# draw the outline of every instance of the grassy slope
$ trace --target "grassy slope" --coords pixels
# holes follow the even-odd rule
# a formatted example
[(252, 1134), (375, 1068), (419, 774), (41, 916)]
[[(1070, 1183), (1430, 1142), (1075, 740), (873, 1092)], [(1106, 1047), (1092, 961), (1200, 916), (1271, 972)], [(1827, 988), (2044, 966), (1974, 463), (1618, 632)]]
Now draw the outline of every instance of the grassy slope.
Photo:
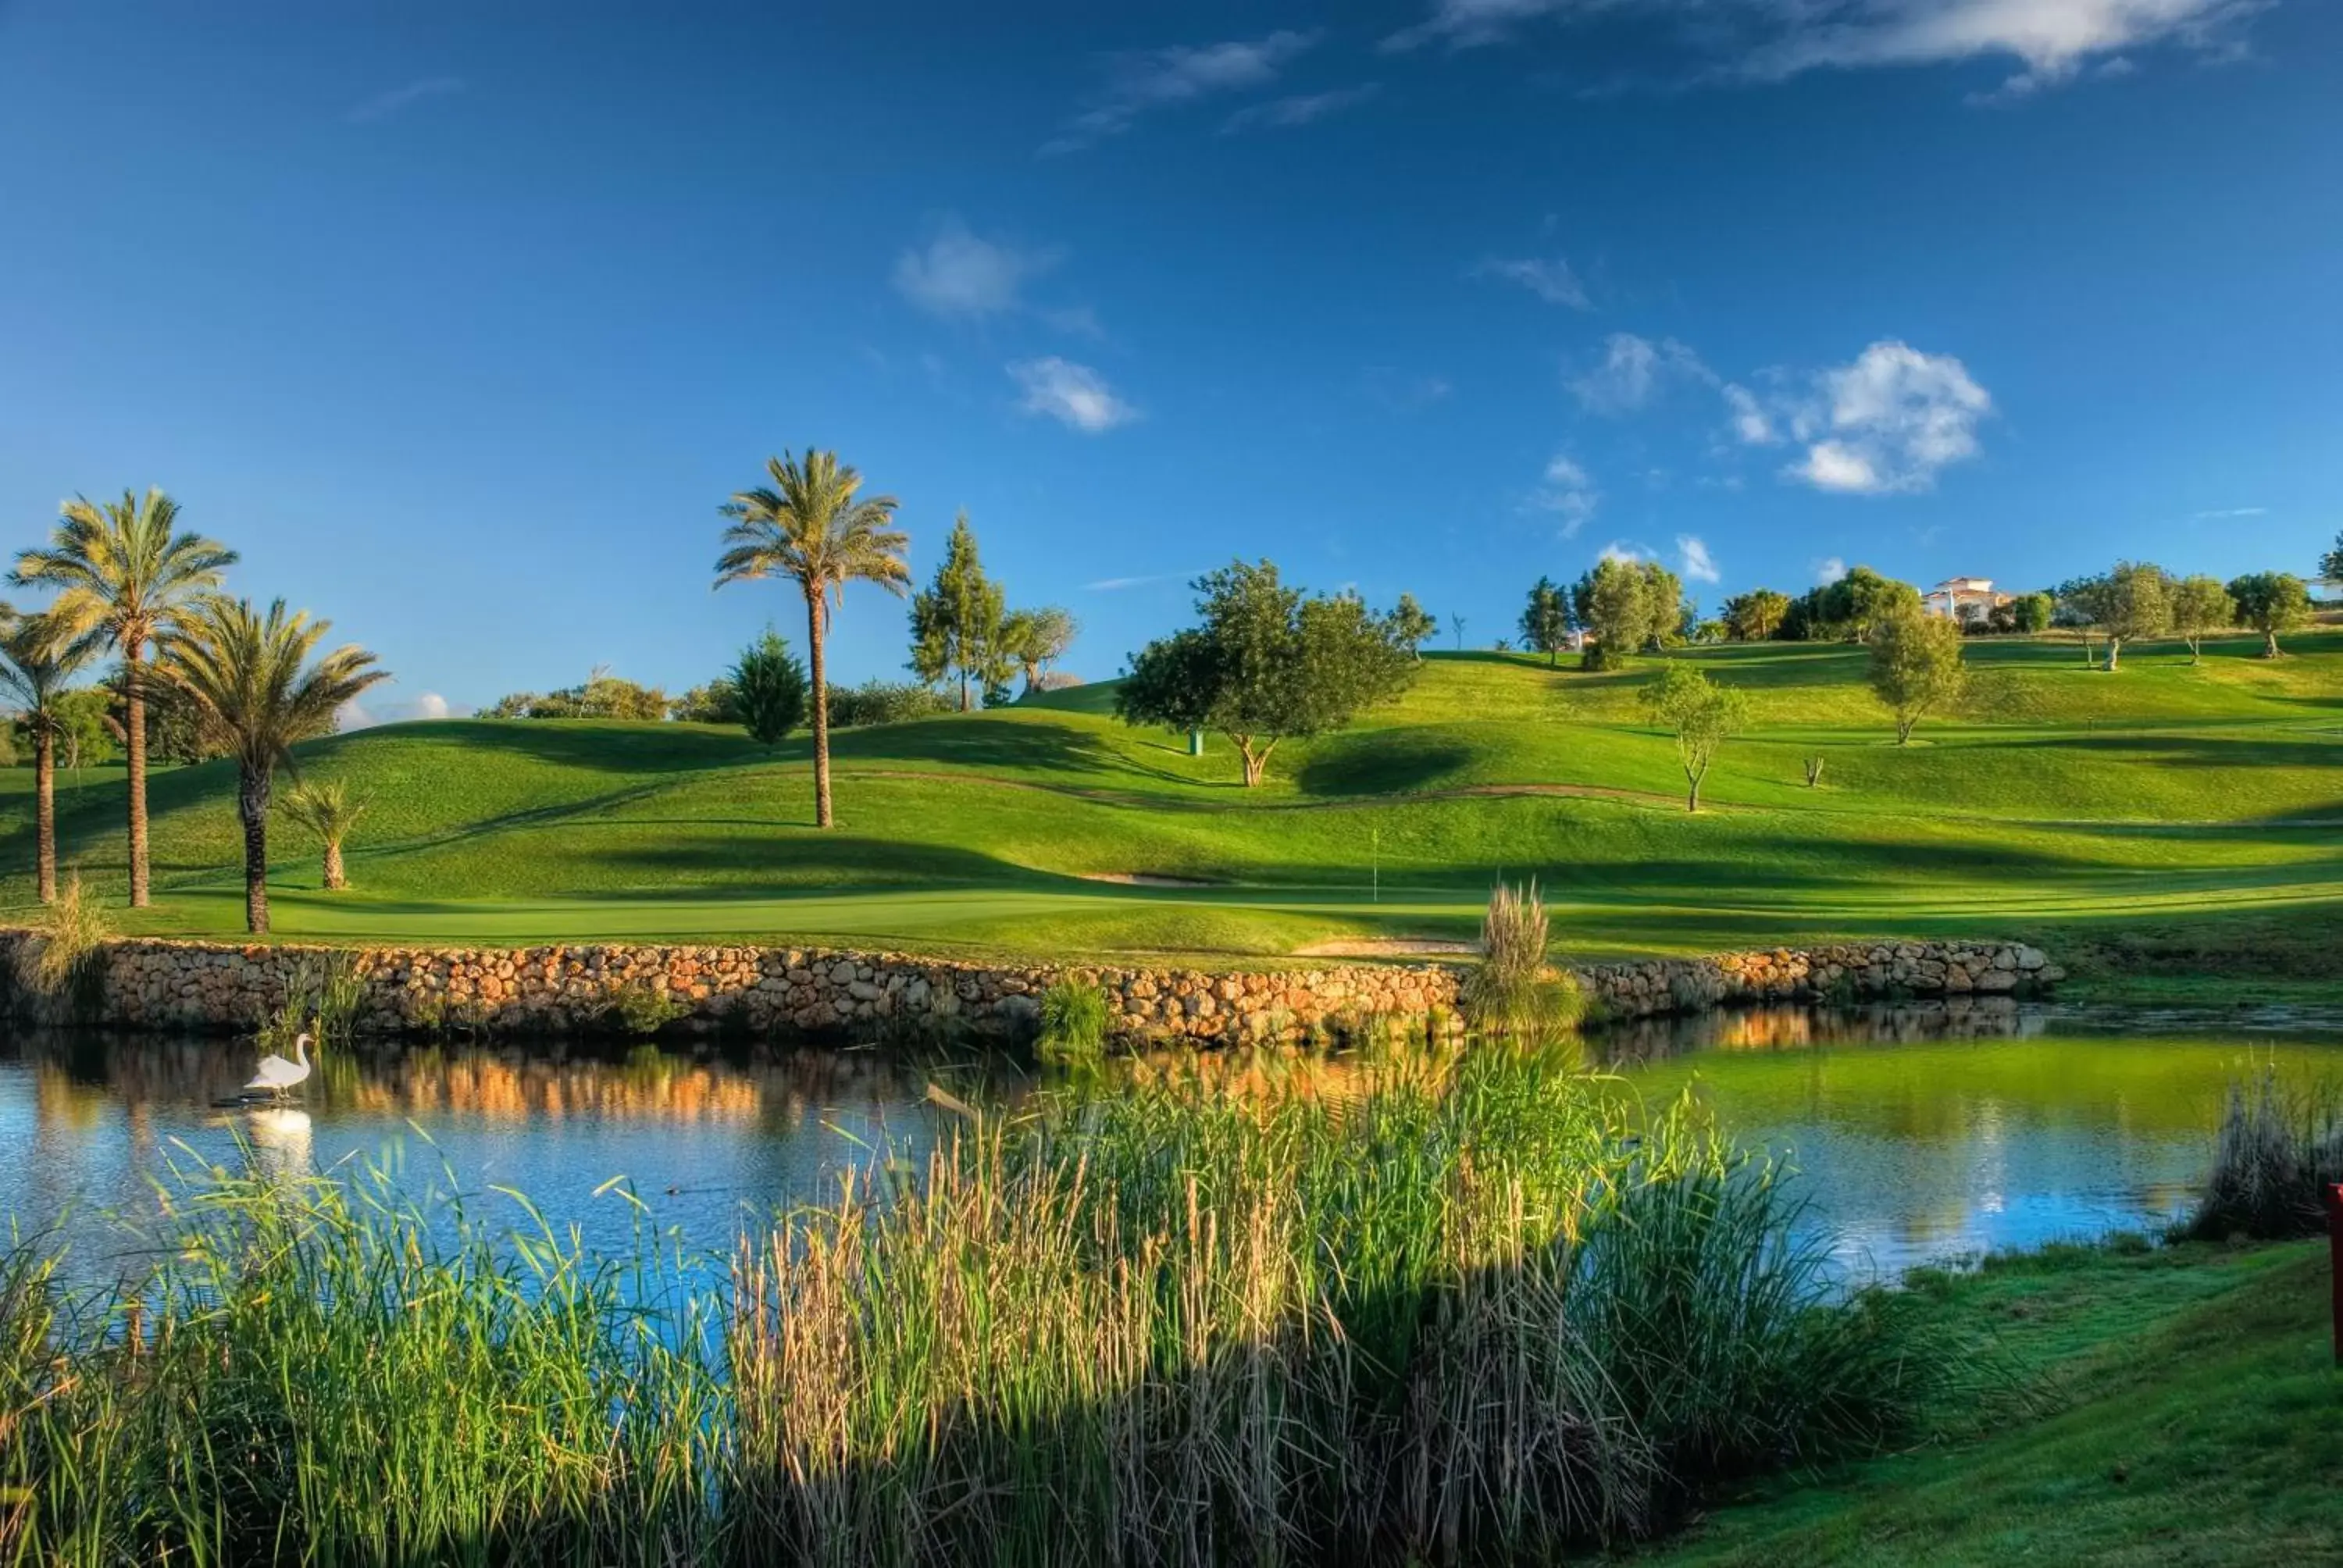
[(2235, 1251), (2190, 1245), (2142, 1253), (2069, 1248), (2000, 1261), (1971, 1278), (1921, 1277), (1929, 1313), (1990, 1372), (1934, 1416), (1929, 1442), (1915, 1452), (1855, 1466), (1719, 1511), (1688, 1537), (1650, 1555), (1669, 1564), (2003, 1563), (2007, 1562), (2236, 1564), (2343, 1561), (2343, 1382), (2330, 1353), (2326, 1246), (2320, 1241)]
[[(2086, 671), (2071, 645), (2005, 642), (1974, 650), (1985, 696), (1977, 718), (1927, 725), (1909, 749), (1886, 745), (1884, 714), (1861, 686), (1861, 650), (1778, 644), (1691, 655), (1754, 695), (1761, 728), (1727, 749), (1706, 790), (1716, 809), (1687, 817), (1672, 744), (1639, 725), (1634, 697), (1650, 667), (1596, 677), (1497, 654), (1435, 658), (1405, 700), (1346, 733), (1279, 749), (1268, 787), (1243, 791), (1224, 742), (1192, 759), (1175, 739), (1117, 725), (1096, 686), (1012, 709), (841, 733), (838, 742), (840, 828), (812, 832), (805, 743), (764, 751), (736, 732), (678, 725), (452, 722), (380, 729), (303, 748), (305, 767), (352, 778), (377, 800), (352, 849), (357, 893), (326, 899), (303, 836), (280, 825), (276, 871), (281, 934), (471, 939), (785, 935), (1044, 950), (1275, 951), (1332, 934), (1465, 934), (1493, 878), (1536, 873), (1562, 910), (1559, 927), (1582, 951), (1688, 950), (1742, 941), (1886, 931), (2036, 931), (2087, 955), (2098, 932), (2183, 953), (2232, 948), (2243, 930), (2307, 974), (2327, 973), (2343, 889), (2343, 634), (2320, 634), (2273, 664), (2247, 639), (2217, 645), (2193, 668), (2176, 649), (2135, 649), (2118, 676)], [(230, 931), (238, 920), (236, 829), (225, 767), (165, 773), (152, 785), (160, 900), (149, 929)], [(120, 883), (119, 774), (96, 771), (62, 790), (66, 856), (101, 883)], [(28, 862), (29, 772), (0, 772), (0, 864)], [(1139, 889), (1083, 879), (1137, 870), (1210, 879), (1211, 890)], [(1826, 758), (1824, 788), (1803, 787), (1801, 759)], [(0, 879), (0, 901), (22, 905), (30, 878)], [(1370, 855), (1380, 863), (1383, 898), (1366, 899)]]

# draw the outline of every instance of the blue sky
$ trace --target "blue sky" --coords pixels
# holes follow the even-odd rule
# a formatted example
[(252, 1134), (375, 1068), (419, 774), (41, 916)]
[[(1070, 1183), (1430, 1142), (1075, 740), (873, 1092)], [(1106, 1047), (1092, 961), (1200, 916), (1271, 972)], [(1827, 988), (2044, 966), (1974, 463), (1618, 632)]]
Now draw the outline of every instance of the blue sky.
[[(399, 673), (384, 716), (578, 681), (596, 664), (677, 689), (714, 674), (768, 618), (803, 637), (785, 588), (709, 588), (720, 502), (778, 449), (830, 446), (900, 500), (922, 578), (962, 507), (1014, 602), (1066, 604), (1085, 625), (1070, 668), (1095, 678), (1186, 613), (1185, 578), (1235, 556), (1270, 556), (1300, 581), (1464, 614), (1471, 643), (1508, 633), (1531, 579), (1575, 574), (1611, 547), (1666, 558), (1706, 604), (1758, 583), (1795, 590), (1858, 560), (1925, 583), (1960, 572), (2030, 587), (2134, 555), (2185, 570), (2308, 569), (2343, 521), (2343, 16), (2311, 0), (1400, 0), (1379, 4), (890, 5), (639, 8), (568, 5), (199, 5), (0, 0), (0, 496), (15, 548), (38, 537), (62, 497), (161, 484), (197, 526), (244, 550), (236, 586), (326, 613)], [(847, 678), (901, 673), (904, 609), (867, 588), (849, 596), (833, 665)]]

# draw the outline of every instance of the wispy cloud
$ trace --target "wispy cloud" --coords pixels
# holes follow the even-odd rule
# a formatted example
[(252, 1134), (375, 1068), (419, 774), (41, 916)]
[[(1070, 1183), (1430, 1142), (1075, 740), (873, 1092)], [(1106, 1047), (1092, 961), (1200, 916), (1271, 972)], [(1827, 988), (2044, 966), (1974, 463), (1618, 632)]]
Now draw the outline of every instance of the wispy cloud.
[(1614, 333), (1607, 338), (1603, 360), (1569, 382), (1570, 388), (1584, 408), (1596, 413), (1617, 414), (1641, 409), (1661, 397), (1671, 385), (1685, 382), (1714, 386), (1717, 378), (1693, 349), (1673, 337), (1654, 341), (1627, 333)]
[(1696, 76), (1778, 81), (1815, 69), (1906, 65), (2002, 58), (2018, 67), (1988, 98), (2006, 102), (2084, 75), (2122, 75), (2137, 65), (2129, 52), (2170, 44), (2217, 58), (2242, 53), (2241, 27), (2273, 0), (1433, 0), (1423, 20), (1384, 39), (1386, 52), (1439, 45), (1452, 51), (1503, 44), (1540, 21), (1574, 22), (1596, 15), (1636, 15), (1676, 23), (1689, 52), (1701, 60)]
[(1010, 364), (1006, 371), (1023, 391), (1019, 406), (1024, 412), (1050, 417), (1086, 434), (1100, 434), (1139, 418), (1139, 410), (1115, 394), (1097, 370), (1053, 356)]
[(1550, 459), (1543, 472), (1541, 487), (1531, 496), (1530, 505), (1534, 509), (1554, 515), (1559, 519), (1559, 532), (1564, 538), (1574, 538), (1597, 512), (1602, 496), (1584, 467), (1566, 455), (1558, 454)]
[(1085, 591), (1099, 592), (1115, 592), (1175, 579), (1184, 575), (1174, 573), (1157, 573), (1102, 578), (1083, 585)]
[(1360, 387), (1364, 396), (1391, 413), (1412, 413), (1444, 401), (1454, 394), (1453, 383), (1439, 375), (1410, 376), (1388, 367), (1375, 367), (1363, 373)]
[(1847, 576), (1848, 569), (1844, 558), (1837, 557), (1821, 558), (1812, 563), (1816, 585), (1825, 587), (1839, 581)]
[(1366, 82), (1353, 86), (1314, 94), (1290, 95), (1238, 109), (1224, 120), (1220, 130), (1223, 136), (1252, 130), (1293, 128), (1306, 126), (1363, 104), (1376, 97), (1382, 90), (1379, 82)]
[(449, 75), (417, 79), (360, 102), (346, 111), (343, 117), (347, 124), (365, 124), (387, 118), (417, 103), (462, 92), (467, 85), (463, 79)]
[(1476, 277), (1493, 277), (1522, 286), (1546, 303), (1590, 311), (1594, 307), (1581, 279), (1566, 260), (1557, 256), (1550, 258), (1487, 258), (1475, 266), (1471, 275)]
[(2229, 508), (2199, 511), (2192, 515), (2195, 520), (2211, 520), (2266, 516), (2268, 508), (2258, 506)]
[(1317, 44), (1320, 33), (1281, 30), (1258, 39), (1181, 46), (1110, 56), (1105, 63), (1108, 80), (1091, 106), (1071, 118), (1041, 150), (1045, 156), (1074, 152), (1128, 132), (1138, 120), (1150, 113), (1219, 95), (1263, 89), (1273, 84), (1288, 63)]
[(1026, 247), (974, 234), (957, 216), (945, 215), (924, 244), (908, 247), (899, 255), (892, 274), (893, 286), (911, 303), (940, 317), (973, 320), (1022, 309), (1024, 286), (1059, 265), (1062, 254), (1056, 249)]
[(1721, 581), (1721, 572), (1704, 541), (1696, 536), (1679, 535), (1675, 541), (1678, 549), (1681, 575), (1685, 581), (1715, 584)]

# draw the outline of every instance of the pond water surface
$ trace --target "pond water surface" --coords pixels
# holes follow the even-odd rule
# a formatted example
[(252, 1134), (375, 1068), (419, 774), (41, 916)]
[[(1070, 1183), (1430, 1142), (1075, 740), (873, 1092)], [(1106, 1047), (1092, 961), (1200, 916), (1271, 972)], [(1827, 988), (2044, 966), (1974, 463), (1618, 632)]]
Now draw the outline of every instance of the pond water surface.
[[(608, 1058), (456, 1046), (330, 1057), (293, 1107), (218, 1110), (251, 1070), (251, 1048), (228, 1041), (74, 1035), (0, 1041), (0, 1211), (24, 1231), (61, 1228), (81, 1272), (133, 1262), (138, 1243), (121, 1222), (154, 1217), (158, 1181), (251, 1157), (271, 1170), (314, 1173), (345, 1161), (384, 1161), (417, 1197), (459, 1195), (477, 1215), (524, 1221), (508, 1189), (527, 1193), (548, 1220), (602, 1250), (633, 1247), (641, 1213), (690, 1248), (713, 1248), (884, 1146), (915, 1158), (937, 1127), (930, 1084), (980, 1105), (1010, 1103), (1042, 1080), (1005, 1060), (915, 1062), (882, 1049), (730, 1055), (640, 1049)], [(2083, 1013), (2046, 1008), (1923, 1007), (1743, 1011), (1614, 1030), (1589, 1041), (1590, 1054), (1650, 1104), (1688, 1091), (1712, 1104), (1725, 1128), (1793, 1164), (1813, 1224), (1852, 1265), (1894, 1271), (1935, 1259), (2164, 1223), (2182, 1208), (2207, 1163), (2227, 1081), (2267, 1062), (2301, 1078), (2343, 1073), (2343, 1020)], [(1298, 1063), (1339, 1081), (1347, 1063), (1338, 1054)], [(608, 1189), (622, 1177), (647, 1210)], [(1246, 1074), (1240, 1058), (1227, 1063), (1233, 1093)]]

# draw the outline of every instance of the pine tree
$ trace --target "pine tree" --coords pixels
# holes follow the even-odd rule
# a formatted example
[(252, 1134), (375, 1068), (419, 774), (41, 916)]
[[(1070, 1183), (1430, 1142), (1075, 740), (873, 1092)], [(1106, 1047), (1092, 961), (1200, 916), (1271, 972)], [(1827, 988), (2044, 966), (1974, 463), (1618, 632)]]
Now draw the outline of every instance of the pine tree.
[(962, 712), (973, 710), (977, 692), (1007, 682), (1017, 666), (1003, 639), (1005, 608), (1003, 590), (987, 578), (980, 565), (976, 539), (964, 512), (958, 517), (948, 542), (946, 556), (928, 589), (914, 596), (910, 612), (912, 638), (910, 668), (930, 683), (956, 678), (960, 687), (960, 706)]

